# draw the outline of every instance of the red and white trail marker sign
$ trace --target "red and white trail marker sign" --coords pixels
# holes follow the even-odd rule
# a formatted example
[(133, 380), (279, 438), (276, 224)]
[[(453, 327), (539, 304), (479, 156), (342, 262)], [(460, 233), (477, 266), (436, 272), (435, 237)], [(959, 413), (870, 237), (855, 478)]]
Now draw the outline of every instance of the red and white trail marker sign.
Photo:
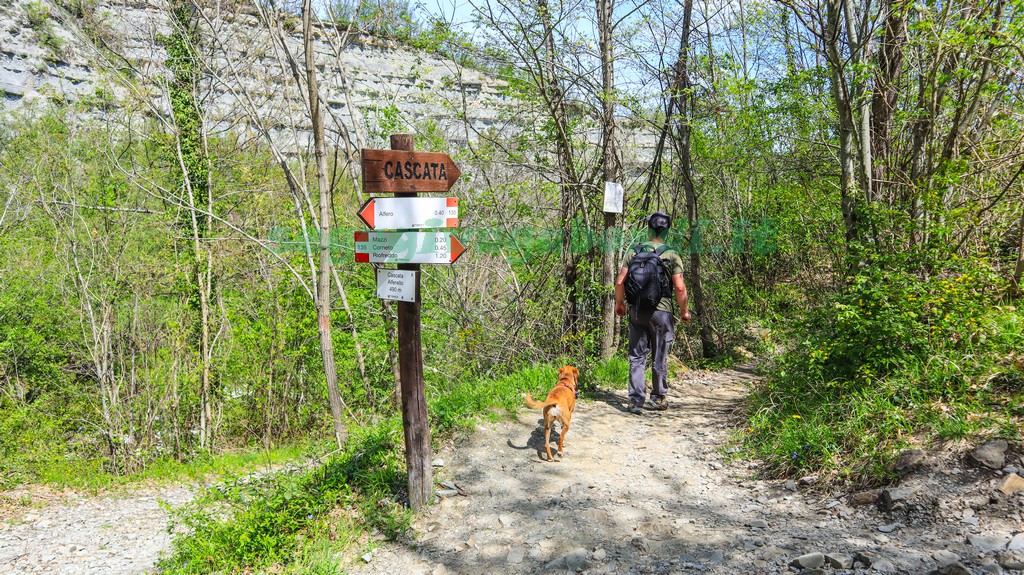
[(458, 197), (379, 197), (368, 200), (356, 213), (370, 229), (395, 230), (425, 228), (455, 228), (459, 227), (458, 210)]
[(467, 249), (452, 232), (355, 232), (355, 262), (386, 264), (390, 263), (401, 264), (453, 264)]

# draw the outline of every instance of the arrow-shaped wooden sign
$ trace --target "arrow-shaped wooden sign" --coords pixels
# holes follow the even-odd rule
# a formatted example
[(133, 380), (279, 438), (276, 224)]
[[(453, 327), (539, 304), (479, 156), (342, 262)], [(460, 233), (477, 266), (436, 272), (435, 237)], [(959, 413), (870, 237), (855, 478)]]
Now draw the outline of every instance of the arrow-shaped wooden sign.
[(449, 232), (355, 232), (355, 261), (365, 263), (428, 264), (452, 264), (465, 252), (466, 248), (455, 235)]
[(448, 192), (462, 173), (447, 154), (431, 152), (412, 152), (393, 150), (361, 149), (361, 160), (363, 183), (363, 192), (368, 193), (437, 192)]
[(356, 214), (372, 229), (393, 230), (427, 228), (455, 228), (459, 227), (458, 212), (458, 199), (453, 197), (433, 197), (426, 196), (409, 198), (399, 197), (370, 198)]

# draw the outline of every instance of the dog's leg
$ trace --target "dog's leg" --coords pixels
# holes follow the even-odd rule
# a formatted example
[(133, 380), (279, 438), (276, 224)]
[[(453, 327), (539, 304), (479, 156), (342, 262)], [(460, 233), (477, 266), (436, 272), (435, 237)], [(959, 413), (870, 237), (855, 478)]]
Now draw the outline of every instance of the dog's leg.
[(567, 433), (569, 429), (569, 422), (566, 420), (561, 420), (562, 425), (559, 436), (558, 445), (558, 454), (560, 458), (564, 456), (563, 447), (564, 440)]
[(550, 417), (548, 413), (545, 411), (544, 422), (544, 442), (548, 461), (553, 461), (553, 458), (550, 447), (550, 437), (551, 429), (553, 426), (554, 418)]
[(551, 413), (551, 406), (544, 408), (544, 449), (548, 454), (548, 460), (552, 462), (555, 458), (551, 456), (551, 429), (555, 424), (555, 418)]

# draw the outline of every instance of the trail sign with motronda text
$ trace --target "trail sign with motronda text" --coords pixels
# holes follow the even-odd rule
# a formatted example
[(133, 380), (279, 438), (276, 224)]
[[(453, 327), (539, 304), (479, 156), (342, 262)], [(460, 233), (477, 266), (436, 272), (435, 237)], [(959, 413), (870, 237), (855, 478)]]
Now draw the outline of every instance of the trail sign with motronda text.
[(364, 193), (439, 192), (448, 192), (462, 173), (447, 154), (431, 152), (415, 152), (392, 150), (363, 149), (361, 161)]

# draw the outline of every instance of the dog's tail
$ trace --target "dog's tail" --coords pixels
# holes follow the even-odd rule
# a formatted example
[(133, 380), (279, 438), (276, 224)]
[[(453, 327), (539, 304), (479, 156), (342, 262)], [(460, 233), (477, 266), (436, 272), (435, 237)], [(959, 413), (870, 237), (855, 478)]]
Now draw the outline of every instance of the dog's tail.
[(548, 403), (544, 402), (539, 402), (533, 399), (530, 393), (526, 393), (525, 398), (525, 402), (528, 407), (532, 409), (542, 409), (547, 407), (550, 405), (555, 405), (557, 402), (552, 402)]

